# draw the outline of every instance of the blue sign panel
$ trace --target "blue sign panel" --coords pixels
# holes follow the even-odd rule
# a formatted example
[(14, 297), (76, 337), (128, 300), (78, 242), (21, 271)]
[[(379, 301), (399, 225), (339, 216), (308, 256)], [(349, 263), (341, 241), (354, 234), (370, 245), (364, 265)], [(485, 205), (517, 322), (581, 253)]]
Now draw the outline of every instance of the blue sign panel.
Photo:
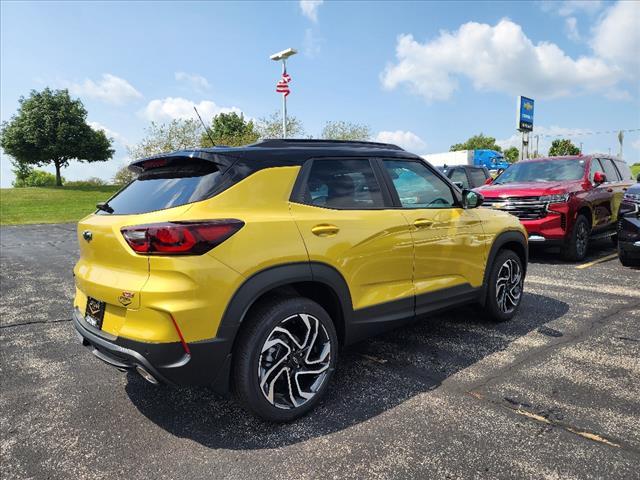
[(518, 99), (518, 130), (523, 131), (533, 131), (534, 113), (534, 100), (523, 96), (519, 96)]

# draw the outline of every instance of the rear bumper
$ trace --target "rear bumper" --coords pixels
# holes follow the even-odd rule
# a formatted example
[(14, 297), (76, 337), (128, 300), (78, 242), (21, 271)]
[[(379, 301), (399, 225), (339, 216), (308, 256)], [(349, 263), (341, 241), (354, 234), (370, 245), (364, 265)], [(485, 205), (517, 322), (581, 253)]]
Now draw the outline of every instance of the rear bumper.
[(152, 343), (140, 342), (118, 337), (111, 337), (87, 324), (78, 309), (74, 307), (72, 316), (73, 324), (81, 339), (83, 345), (91, 349), (93, 354), (101, 360), (119, 369), (133, 369), (142, 368), (152, 376), (159, 383), (184, 386), (207, 385), (219, 393), (224, 394), (228, 393), (231, 362), (231, 342), (225, 339), (215, 339), (189, 343), (190, 354), (186, 353), (181, 343)]

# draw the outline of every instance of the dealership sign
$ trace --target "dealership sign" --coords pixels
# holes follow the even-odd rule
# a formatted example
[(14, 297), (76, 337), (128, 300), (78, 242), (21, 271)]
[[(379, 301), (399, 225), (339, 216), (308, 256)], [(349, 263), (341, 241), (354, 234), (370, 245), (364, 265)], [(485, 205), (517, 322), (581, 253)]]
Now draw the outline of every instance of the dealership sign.
[(517, 129), (522, 132), (529, 132), (533, 130), (534, 114), (534, 100), (523, 96), (519, 96), (517, 104)]

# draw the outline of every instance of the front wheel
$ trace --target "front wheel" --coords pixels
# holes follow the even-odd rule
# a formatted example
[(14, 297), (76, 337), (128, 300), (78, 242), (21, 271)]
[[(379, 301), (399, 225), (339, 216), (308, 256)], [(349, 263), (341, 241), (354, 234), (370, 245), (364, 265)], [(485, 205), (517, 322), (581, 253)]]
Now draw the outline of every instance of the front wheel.
[(589, 243), (590, 231), (590, 224), (586, 216), (582, 215), (578, 215), (572, 232), (567, 243), (562, 250), (562, 254), (565, 259), (571, 261), (581, 261), (586, 257)]
[(618, 257), (621, 264), (626, 267), (633, 267), (640, 266), (640, 259), (636, 258), (630, 258), (626, 252), (618, 244)]
[(320, 401), (334, 372), (337, 359), (338, 343), (335, 327), (327, 312), (318, 304), (306, 298), (274, 298), (256, 308), (250, 315), (242, 329), (234, 355), (233, 382), (237, 399), (246, 410), (265, 420), (276, 422), (290, 421), (308, 412)]
[(524, 278), (524, 271), (521, 259), (516, 253), (511, 250), (503, 250), (498, 253), (492, 266), (488, 279), (488, 285), (486, 286), (487, 296), (485, 300), (484, 309), (485, 316), (490, 320), (501, 322), (511, 320), (516, 314), (521, 302), (523, 292)]

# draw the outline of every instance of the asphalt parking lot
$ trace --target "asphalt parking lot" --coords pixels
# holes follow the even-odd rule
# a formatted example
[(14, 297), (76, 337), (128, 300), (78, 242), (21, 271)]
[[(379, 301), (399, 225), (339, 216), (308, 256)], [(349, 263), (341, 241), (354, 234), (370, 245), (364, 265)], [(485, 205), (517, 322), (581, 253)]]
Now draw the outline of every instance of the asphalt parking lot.
[(77, 254), (73, 225), (5, 227), (0, 228), (2, 301), (0, 306), (1, 378), (0, 417), (2, 478), (406, 478), (640, 478), (640, 271), (621, 267), (608, 241), (598, 245), (584, 264), (564, 264), (553, 251), (533, 250), (520, 314), (510, 323), (495, 325), (481, 321), (472, 307), (455, 310), (357, 345), (343, 352), (328, 398), (307, 417), (288, 425), (270, 425), (249, 417), (232, 402), (203, 389), (183, 389), (151, 386), (135, 374), (120, 372), (100, 362), (79, 344), (70, 321), (72, 290), (71, 270)]

